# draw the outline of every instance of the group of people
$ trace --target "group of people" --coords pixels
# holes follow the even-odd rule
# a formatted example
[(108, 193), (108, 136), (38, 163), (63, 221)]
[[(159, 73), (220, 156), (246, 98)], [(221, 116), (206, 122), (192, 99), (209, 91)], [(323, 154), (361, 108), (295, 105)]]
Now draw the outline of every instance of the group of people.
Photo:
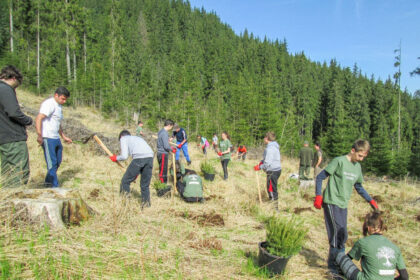
[[(360, 163), (367, 156), (370, 149), (369, 141), (363, 140), (356, 140), (348, 154), (335, 158), (322, 170), (322, 153), (319, 142), (315, 143), (315, 155), (309, 147), (309, 143), (305, 141), (304, 147), (300, 153), (301, 158), (306, 162), (300, 165), (301, 174), (309, 174), (307, 163), (313, 164), (316, 181), (314, 207), (318, 209), (324, 208), (324, 218), (329, 242), (328, 267), (333, 279), (342, 279), (343, 275), (349, 280), (380, 279), (394, 279), (395, 270), (398, 270), (398, 275), (395, 279), (402, 280), (408, 279), (408, 275), (400, 249), (394, 244), (382, 235), (385, 228), (377, 203), (366, 191), (362, 186), (363, 178)], [(277, 184), (281, 171), (279, 144), (275, 140), (275, 135), (272, 131), (265, 135), (264, 141), (267, 146), (264, 151), (263, 158), (254, 168), (255, 171), (264, 170), (267, 175), (266, 187), (268, 196), (274, 203), (274, 209), (278, 211), (278, 197)], [(366, 215), (363, 227), (364, 238), (357, 242), (346, 256), (345, 251), (345, 245), (348, 237), (347, 226), (347, 207), (353, 188), (370, 204), (375, 211)], [(352, 259), (361, 260), (362, 272), (353, 264)], [(329, 177), (327, 185), (322, 196), (322, 182)]]
[[(394, 279), (395, 269), (400, 273), (396, 279), (403, 280), (409, 279), (400, 249), (381, 234), (385, 227), (376, 203), (362, 186), (363, 178), (360, 163), (368, 154), (370, 146), (367, 140), (356, 140), (348, 154), (335, 158), (322, 170), (322, 153), (319, 143), (315, 144), (315, 153), (308, 147), (309, 143), (305, 142), (300, 154), (301, 161), (299, 174), (302, 179), (307, 178), (311, 165), (314, 169), (316, 183), (314, 207), (318, 209), (323, 208), (325, 222), (329, 243), (328, 268), (337, 280), (344, 274), (349, 280), (372, 279)], [(0, 150), (2, 178), (8, 178), (8, 186), (16, 186), (27, 183), (29, 178), (29, 154), (26, 142), (27, 138), (26, 127), (32, 124), (33, 120), (22, 112), (18, 102), (15, 89), (22, 83), (23, 76), (15, 66), (5, 66), (0, 73)], [(64, 134), (61, 124), (63, 119), (62, 106), (70, 96), (70, 92), (64, 87), (59, 87), (51, 97), (43, 101), (35, 121), (37, 141), (43, 148), (47, 169), (45, 184), (51, 187), (59, 187), (57, 172), (62, 160), (63, 148), (60, 137), (67, 143), (72, 143), (71, 139)], [(158, 132), (157, 145), (157, 158), (159, 165), (159, 180), (163, 183), (167, 182), (169, 152), (176, 155), (178, 182), (176, 186), (182, 198), (189, 202), (202, 201), (203, 186), (201, 178), (192, 170), (181, 171), (179, 160), (181, 149), (188, 164), (192, 164), (188, 152), (188, 140), (185, 130), (171, 120), (165, 120), (163, 128)], [(127, 195), (130, 191), (130, 184), (140, 175), (142, 207), (150, 207), (150, 196), (149, 187), (152, 175), (154, 152), (144, 139), (142, 129), (143, 123), (139, 122), (136, 136), (132, 136), (128, 130), (122, 130), (119, 135), (121, 154), (109, 157), (113, 161), (122, 161), (131, 156), (132, 160), (121, 180), (120, 192)], [(267, 132), (264, 138), (265, 148), (262, 159), (254, 168), (255, 171), (263, 170), (267, 173), (266, 187), (269, 199), (274, 202), (274, 209), (278, 212), (278, 180), (281, 173), (280, 150), (274, 132)], [(345, 252), (345, 244), (347, 240), (347, 209), (353, 187), (376, 211), (368, 214), (362, 227), (365, 237), (357, 242), (347, 255)], [(228, 179), (228, 166), (233, 149), (228, 132), (222, 132), (220, 144), (215, 134), (212, 140), (212, 145), (220, 158), (225, 180)], [(209, 146), (208, 140), (200, 136), (200, 142), (203, 146), (204, 154)], [(361, 260), (362, 272), (355, 266), (350, 259)], [(240, 154), (245, 160), (246, 148), (240, 147)], [(322, 195), (322, 182), (328, 178), (328, 183)], [(172, 130), (172, 137), (167, 133)]]
[[(29, 153), (27, 145), (27, 136), (26, 127), (31, 125), (33, 122), (32, 118), (23, 113), (17, 99), (16, 92), (16, 88), (22, 83), (23, 77), (19, 70), (15, 67), (10, 65), (3, 68), (0, 73), (0, 144), (1, 174), (3, 179), (8, 178), (4, 183), (9, 187), (19, 186), (28, 183), (30, 171), (29, 164)], [(48, 187), (58, 187), (59, 183), (57, 175), (57, 171), (61, 163), (63, 148), (60, 137), (67, 143), (72, 143), (72, 140), (64, 134), (61, 124), (63, 119), (62, 106), (70, 96), (70, 92), (64, 87), (58, 87), (53, 96), (45, 100), (41, 105), (40, 110), (35, 120), (35, 124), (37, 135), (37, 142), (42, 146), (47, 167), (47, 173), (45, 179), (45, 185)]]

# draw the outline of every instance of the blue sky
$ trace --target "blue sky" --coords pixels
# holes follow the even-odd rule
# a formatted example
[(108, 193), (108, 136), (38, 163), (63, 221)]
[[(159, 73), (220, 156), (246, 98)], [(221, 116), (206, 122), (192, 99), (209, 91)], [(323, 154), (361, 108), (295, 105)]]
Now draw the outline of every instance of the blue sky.
[(401, 89), (407, 88), (411, 93), (420, 88), (420, 76), (411, 77), (409, 73), (420, 65), (420, 31), (420, 0), (190, 0), (191, 7), (203, 8), (209, 12), (213, 11), (239, 35), (246, 29), (262, 40), (265, 36), (272, 41), (286, 39), (290, 53), (304, 52), (307, 57), (314, 61), (329, 61), (334, 57), (342, 67), (352, 67), (356, 63), (365, 75), (385, 80), (388, 76), (392, 77), (396, 70), (393, 66), (395, 57), (394, 50), (397, 49), (401, 40), (402, 51), (401, 78)]

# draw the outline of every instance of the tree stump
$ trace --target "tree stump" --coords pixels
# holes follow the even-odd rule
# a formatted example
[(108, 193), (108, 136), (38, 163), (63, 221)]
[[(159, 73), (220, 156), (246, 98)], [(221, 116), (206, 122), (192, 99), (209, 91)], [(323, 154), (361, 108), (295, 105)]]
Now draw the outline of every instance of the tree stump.
[(69, 189), (59, 188), (51, 189), (26, 189), (15, 192), (2, 201), (0, 205), (0, 222), (7, 221), (12, 225), (18, 225), (22, 223), (36, 225), (47, 225), (53, 229), (60, 229), (72, 225), (78, 225), (83, 221), (88, 220), (95, 212), (82, 199), (78, 191)]

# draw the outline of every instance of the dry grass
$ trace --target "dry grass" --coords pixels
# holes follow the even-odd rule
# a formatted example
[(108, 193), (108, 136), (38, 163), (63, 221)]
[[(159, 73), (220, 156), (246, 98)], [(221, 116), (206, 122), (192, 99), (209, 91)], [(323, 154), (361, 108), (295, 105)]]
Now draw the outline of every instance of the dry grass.
[[(58, 174), (63, 187), (77, 189), (88, 204), (100, 214), (80, 226), (72, 227), (58, 233), (44, 228), (14, 228), (6, 224), (0, 228), (0, 265), (4, 278), (61, 279), (258, 279), (265, 276), (256, 272), (249, 264), (249, 255), (255, 256), (258, 250), (257, 243), (265, 239), (265, 231), (257, 216), (271, 213), (271, 206), (266, 202), (259, 207), (255, 173), (251, 167), (257, 162), (233, 160), (229, 165), (229, 181), (222, 181), (222, 168), (214, 153), (210, 149), (208, 159), (216, 164), (216, 181), (205, 183), (205, 196), (209, 198), (204, 204), (188, 204), (179, 199), (158, 198), (152, 188), (152, 207), (141, 211), (138, 195), (125, 201), (118, 196), (119, 184), (124, 172), (104, 156), (97, 156), (90, 151), (88, 145), (65, 145), (63, 162)], [(303, 251), (289, 261), (286, 274), (279, 279), (325, 279), (328, 245), (322, 212), (312, 208), (313, 189), (301, 191), (296, 183), (288, 179), (290, 173), (297, 173), (298, 161), (282, 157), (283, 171), (279, 181), (280, 215), (292, 216), (296, 211), (310, 230)], [(420, 279), (419, 248), (420, 234), (420, 222), (416, 219), (420, 213), (419, 186), (402, 182), (396, 184), (369, 182), (363, 184), (369, 193), (382, 196), (380, 207), (385, 210), (389, 231), (385, 234), (401, 248), (411, 279)], [(116, 135), (123, 127), (103, 118), (86, 108), (64, 108), (65, 117), (77, 118), (90, 129), (109, 135)], [(355, 193), (349, 205), (349, 248), (361, 235), (362, 218), (371, 208)], [(29, 134), (28, 144), (30, 153), (31, 177), (30, 184), (35, 186), (43, 182), (45, 174), (45, 164), (41, 148), (36, 143), (35, 134)], [(17, 96), (21, 102), (37, 109), (42, 99), (20, 91)], [(205, 157), (193, 145), (189, 145), (193, 162), (191, 168), (199, 172), (199, 164)], [(265, 179), (263, 174), (259, 172), (261, 187), (264, 191)], [(139, 181), (131, 187), (139, 193)], [(8, 191), (1, 190), (0, 200), (6, 196)]]

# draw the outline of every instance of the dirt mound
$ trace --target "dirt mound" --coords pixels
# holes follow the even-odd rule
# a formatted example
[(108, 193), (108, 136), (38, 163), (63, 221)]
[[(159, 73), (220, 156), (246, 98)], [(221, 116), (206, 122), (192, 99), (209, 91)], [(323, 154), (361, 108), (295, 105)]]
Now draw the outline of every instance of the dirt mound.
[(94, 199), (98, 197), (100, 192), (100, 189), (95, 189), (91, 191), (89, 195), (89, 198), (93, 198)]
[(224, 221), (223, 216), (212, 211), (213, 212), (205, 213), (193, 213), (181, 212), (177, 213), (177, 216), (191, 220), (195, 221), (196, 222), (201, 226), (223, 226), (225, 225)]
[(219, 240), (214, 237), (209, 238), (201, 239), (196, 242), (190, 244), (191, 249), (192, 248), (199, 249), (203, 249), (216, 250), (221, 251), (223, 248), (220, 240)]

